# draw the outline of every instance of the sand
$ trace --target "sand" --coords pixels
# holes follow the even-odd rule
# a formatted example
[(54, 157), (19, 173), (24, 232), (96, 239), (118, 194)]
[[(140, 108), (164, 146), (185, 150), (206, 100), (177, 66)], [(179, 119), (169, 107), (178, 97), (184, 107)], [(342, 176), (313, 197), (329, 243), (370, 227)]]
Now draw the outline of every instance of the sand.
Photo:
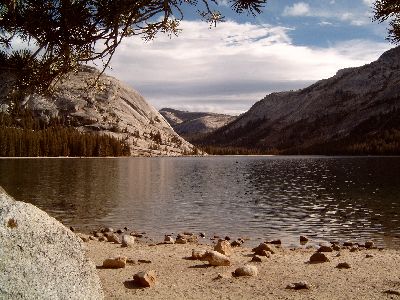
[[(307, 263), (310, 257), (316, 249), (292, 249), (278, 248), (275, 254), (260, 263), (251, 263), (252, 253), (251, 248), (241, 247), (234, 248), (234, 253), (231, 257), (232, 266), (216, 267), (209, 266), (206, 262), (188, 259), (191, 255), (193, 249), (212, 250), (212, 245), (190, 244), (169, 244), (155, 245), (140, 241), (136, 242), (131, 248), (124, 248), (117, 244), (106, 242), (91, 241), (86, 243), (88, 255), (97, 266), (101, 266), (104, 259), (121, 255), (135, 261), (120, 269), (97, 269), (107, 299), (347, 299), (400, 299), (400, 251), (391, 249), (380, 250), (376, 249), (351, 252), (347, 249), (340, 250), (340, 256), (337, 258), (338, 250), (327, 254), (331, 262), (316, 264)], [(141, 288), (132, 283), (133, 275), (139, 271), (155, 270), (157, 277), (156, 286), (149, 288)], [(232, 273), (236, 268), (246, 264), (251, 264), (257, 266), (259, 273), (257, 277), (233, 277)], [(287, 284), (305, 281), (312, 287), (307, 290), (295, 290), (287, 289)], [(351, 265), (351, 269), (339, 269), (335, 267), (342, 262), (346, 262)], [(367, 254), (374, 256), (367, 258)]]

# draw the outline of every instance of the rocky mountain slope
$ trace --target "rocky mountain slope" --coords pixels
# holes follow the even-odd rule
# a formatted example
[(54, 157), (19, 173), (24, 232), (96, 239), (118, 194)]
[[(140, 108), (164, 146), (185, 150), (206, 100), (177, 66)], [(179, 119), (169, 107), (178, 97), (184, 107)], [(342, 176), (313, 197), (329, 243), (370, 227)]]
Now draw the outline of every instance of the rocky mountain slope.
[[(292, 92), (272, 93), (257, 103), (247, 112), (231, 123), (202, 140), (203, 144), (213, 145), (225, 147), (236, 147), (251, 148), (280, 153), (352, 153), (352, 148), (356, 154), (358, 149), (363, 153), (373, 152), (374, 148), (387, 147), (387, 153), (400, 152), (400, 83), (400, 46), (386, 52), (376, 61), (361, 67), (344, 69), (339, 71), (331, 78), (320, 81), (304, 89)], [(374, 145), (369, 145), (373, 141)]]
[[(194, 147), (178, 135), (154, 107), (149, 104), (140, 94), (113, 77), (101, 75), (94, 88), (93, 83), (100, 73), (97, 69), (82, 66), (78, 73), (70, 74), (69, 78), (58, 84), (55, 94), (51, 97), (46, 97), (34, 95), (25, 98), (21, 106), (31, 110), (37, 115), (43, 118), (58, 117), (66, 118), (70, 124), (82, 131), (96, 131), (102, 134), (107, 134), (128, 141), (131, 148), (131, 154), (144, 156), (163, 155), (175, 156), (185, 154), (190, 154), (196, 151)], [(0, 80), (0, 107), (3, 111), (7, 109), (5, 95), (7, 88), (5, 80)]]
[(190, 141), (195, 140), (201, 137), (205, 134), (210, 133), (223, 126), (231, 122), (237, 118), (236, 116), (232, 116), (223, 114), (212, 113), (202, 112), (190, 112), (177, 110), (169, 108), (164, 108), (159, 111), (167, 121), (173, 128), (176, 132), (186, 139)]

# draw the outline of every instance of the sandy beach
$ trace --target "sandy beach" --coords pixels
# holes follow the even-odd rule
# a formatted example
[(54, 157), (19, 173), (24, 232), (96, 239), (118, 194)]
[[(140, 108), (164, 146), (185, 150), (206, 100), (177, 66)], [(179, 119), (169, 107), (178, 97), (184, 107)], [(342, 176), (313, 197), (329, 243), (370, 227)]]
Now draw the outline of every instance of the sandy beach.
[[(192, 250), (213, 250), (213, 245), (192, 243), (184, 244), (153, 244), (137, 238), (132, 247), (124, 247), (116, 243), (92, 240), (86, 241), (88, 255), (95, 264), (107, 299), (400, 299), (400, 251), (392, 249), (366, 249), (361, 247), (356, 251), (351, 251), (349, 247), (343, 247), (338, 251), (323, 253), (329, 258), (329, 262), (309, 264), (310, 257), (318, 249), (304, 246), (292, 249), (277, 245), (270, 245), (274, 252), (269, 258), (263, 257), (261, 262), (251, 262), (254, 253), (247, 246), (234, 247), (230, 266), (211, 266), (205, 261), (191, 259)], [(148, 288), (142, 288), (133, 282), (133, 277), (137, 272), (154, 270), (156, 275), (156, 285)], [(110, 269), (101, 267), (105, 259), (119, 256), (127, 257), (128, 261), (124, 268)], [(250, 277), (237, 277), (232, 275), (235, 269), (246, 264), (255, 265), (259, 275)], [(307, 282), (309, 289), (294, 290), (286, 286), (300, 282)], [(338, 263), (348, 263), (351, 268), (343, 269), (337, 268)]]

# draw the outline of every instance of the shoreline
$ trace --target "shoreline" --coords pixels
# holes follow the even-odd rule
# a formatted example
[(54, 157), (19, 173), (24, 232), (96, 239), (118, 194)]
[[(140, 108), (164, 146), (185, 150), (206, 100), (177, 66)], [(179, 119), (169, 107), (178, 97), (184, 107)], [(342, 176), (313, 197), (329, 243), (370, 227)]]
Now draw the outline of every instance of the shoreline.
[[(101, 280), (106, 299), (400, 299), (400, 251), (393, 249), (367, 249), (361, 245), (343, 246), (325, 254), (331, 261), (314, 264), (309, 262), (311, 256), (318, 249), (313, 246), (293, 249), (277, 244), (268, 244), (275, 253), (261, 258), (261, 262), (252, 261), (254, 252), (245, 244), (232, 248), (229, 266), (211, 266), (205, 261), (191, 259), (192, 251), (212, 251), (214, 246), (194, 240), (185, 244), (158, 242), (148, 242), (142, 237), (138, 237), (130, 247), (123, 247), (117, 242), (98, 241), (94, 238), (77, 233), (85, 241), (88, 257), (97, 265), (97, 272)], [(156, 273), (156, 284), (149, 288), (142, 288), (132, 280), (135, 273), (152, 270)], [(101, 267), (105, 259), (124, 256), (128, 262), (123, 268), (113, 269)], [(232, 275), (236, 268), (246, 265), (256, 266), (258, 272), (257, 276), (236, 277)], [(289, 284), (306, 282), (309, 288), (299, 290), (287, 288)], [(347, 269), (337, 268), (339, 263), (348, 263), (351, 267)]]

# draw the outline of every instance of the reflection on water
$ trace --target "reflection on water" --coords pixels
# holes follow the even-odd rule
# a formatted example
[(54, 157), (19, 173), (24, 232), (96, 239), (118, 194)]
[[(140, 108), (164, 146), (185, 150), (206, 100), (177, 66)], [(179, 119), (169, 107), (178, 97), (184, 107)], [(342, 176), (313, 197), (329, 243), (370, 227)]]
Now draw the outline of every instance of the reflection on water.
[(287, 244), (297, 244), (299, 234), (305, 234), (317, 240), (363, 240), (371, 238), (388, 247), (400, 247), (400, 158), (394, 157), (329, 157), (210, 157), (206, 158), (138, 158), (96, 159), (0, 159), (0, 184), (16, 199), (33, 203), (64, 223), (83, 229), (91, 229), (104, 225), (119, 227), (128, 227), (149, 232), (154, 236), (186, 230), (201, 231), (211, 234), (268, 238), (282, 238)]

